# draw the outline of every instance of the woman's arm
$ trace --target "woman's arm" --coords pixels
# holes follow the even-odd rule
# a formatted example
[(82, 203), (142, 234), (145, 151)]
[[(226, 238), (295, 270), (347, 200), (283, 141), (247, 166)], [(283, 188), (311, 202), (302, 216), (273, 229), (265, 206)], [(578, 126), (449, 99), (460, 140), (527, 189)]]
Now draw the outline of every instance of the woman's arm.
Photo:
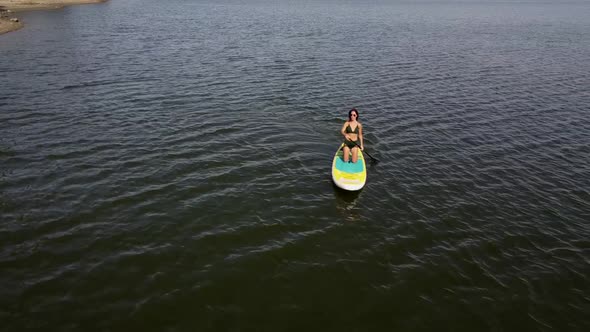
[(359, 137), (361, 150), (364, 150), (363, 135), (363, 131), (362, 126), (359, 122), (358, 127), (359, 125)]

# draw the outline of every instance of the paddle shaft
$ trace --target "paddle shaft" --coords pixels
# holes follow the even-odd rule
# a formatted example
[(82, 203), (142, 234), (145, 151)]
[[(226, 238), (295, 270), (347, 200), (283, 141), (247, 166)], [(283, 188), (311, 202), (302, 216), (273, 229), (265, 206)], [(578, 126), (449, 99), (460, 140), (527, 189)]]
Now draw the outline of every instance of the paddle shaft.
[(356, 141), (354, 141), (355, 145), (360, 149), (361, 149), (361, 151), (368, 155), (374, 162), (379, 162), (379, 160), (370, 155), (367, 151), (364, 151)]
[[(362, 148), (361, 150), (361, 151), (367, 154), (373, 161), (378, 162), (379, 162), (379, 160), (371, 156), (368, 152), (363, 150)], [(358, 144), (358, 143), (355, 142), (355, 143), (358, 147), (359, 149), (361, 148)]]

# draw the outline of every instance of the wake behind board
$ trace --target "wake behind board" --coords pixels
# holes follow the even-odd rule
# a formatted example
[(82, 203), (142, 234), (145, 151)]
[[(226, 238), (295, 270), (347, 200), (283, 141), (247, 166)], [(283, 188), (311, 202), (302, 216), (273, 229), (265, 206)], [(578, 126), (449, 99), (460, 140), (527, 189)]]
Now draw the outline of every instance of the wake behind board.
[[(344, 144), (342, 144), (334, 156), (332, 167), (332, 178), (336, 186), (342, 189), (352, 191), (360, 190), (364, 185), (366, 181), (366, 163), (362, 152), (359, 148), (358, 159), (356, 163), (349, 162), (349, 163), (344, 162), (343, 157), (343, 149)], [(348, 160), (352, 161), (352, 155), (350, 155)]]

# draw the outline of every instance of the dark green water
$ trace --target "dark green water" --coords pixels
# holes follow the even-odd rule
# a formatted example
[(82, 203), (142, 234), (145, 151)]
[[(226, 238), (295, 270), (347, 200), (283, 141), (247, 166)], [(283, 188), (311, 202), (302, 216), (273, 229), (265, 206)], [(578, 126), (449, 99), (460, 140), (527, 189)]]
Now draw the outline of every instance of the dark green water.
[[(5, 331), (523, 331), (586, 331), (590, 330), (590, 8), (589, 2), (363, 2), (227, 1), (222, 3), (188, 0), (157, 1), (113, 0), (105, 4), (20, 14), (26, 28), (0, 37), (0, 330)], [(350, 107), (358, 108), (365, 131), (365, 149), (382, 162), (368, 167), (368, 185), (359, 193), (339, 192), (330, 181), (331, 159), (342, 138), (338, 132)]]

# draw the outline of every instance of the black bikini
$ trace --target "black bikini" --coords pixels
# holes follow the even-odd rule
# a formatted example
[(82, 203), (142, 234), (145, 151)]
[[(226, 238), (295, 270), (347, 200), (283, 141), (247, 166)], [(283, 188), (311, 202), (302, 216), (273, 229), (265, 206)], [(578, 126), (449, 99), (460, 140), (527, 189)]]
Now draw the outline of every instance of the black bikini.
[[(359, 130), (359, 126), (358, 123), (354, 130), (353, 131), (349, 123), (347, 127), (346, 127), (345, 131), (347, 134), (351, 133), (358, 134)], [(345, 140), (344, 143), (347, 146), (352, 149), (353, 148), (358, 145), (357, 144), (358, 138), (355, 141)]]

